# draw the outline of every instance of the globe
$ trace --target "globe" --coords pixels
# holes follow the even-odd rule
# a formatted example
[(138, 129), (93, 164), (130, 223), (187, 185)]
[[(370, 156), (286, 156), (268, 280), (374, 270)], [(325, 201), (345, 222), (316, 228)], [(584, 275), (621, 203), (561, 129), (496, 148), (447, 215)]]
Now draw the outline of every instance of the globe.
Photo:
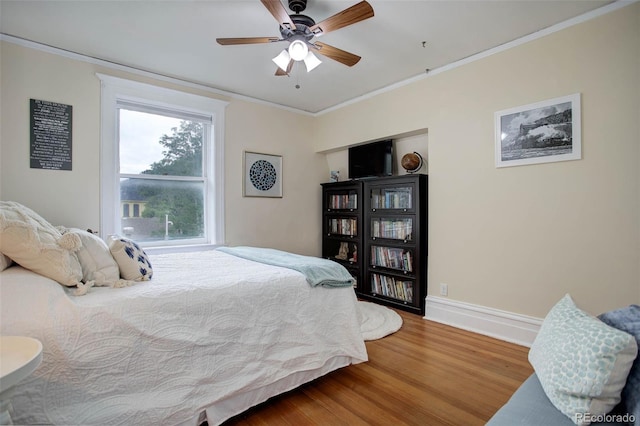
[(409, 173), (413, 173), (417, 171), (421, 168), (423, 160), (420, 154), (415, 152), (411, 153), (408, 153), (403, 156), (401, 160), (401, 164), (404, 169)]

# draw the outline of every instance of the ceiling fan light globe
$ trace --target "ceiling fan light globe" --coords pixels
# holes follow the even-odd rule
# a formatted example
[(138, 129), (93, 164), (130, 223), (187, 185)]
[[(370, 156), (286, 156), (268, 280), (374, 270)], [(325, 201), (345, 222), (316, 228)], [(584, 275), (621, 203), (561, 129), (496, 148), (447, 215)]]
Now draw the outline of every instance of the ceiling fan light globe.
[(304, 59), (305, 67), (306, 65), (307, 72), (309, 72), (315, 68), (323, 62), (315, 55), (310, 51), (309, 51), (307, 55)]
[(304, 60), (307, 56), (309, 52), (308, 47), (304, 41), (298, 40), (294, 40), (290, 45), (288, 49), (289, 54), (291, 59), (298, 61)]
[(272, 59), (273, 62), (282, 70), (286, 72), (287, 72), (287, 68), (291, 58), (289, 54), (285, 48), (279, 55)]

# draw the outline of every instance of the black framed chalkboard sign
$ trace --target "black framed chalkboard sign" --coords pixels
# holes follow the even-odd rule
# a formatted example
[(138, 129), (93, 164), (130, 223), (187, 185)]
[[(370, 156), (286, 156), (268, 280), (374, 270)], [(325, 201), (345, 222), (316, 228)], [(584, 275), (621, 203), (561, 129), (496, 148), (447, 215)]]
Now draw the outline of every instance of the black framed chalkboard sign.
[(57, 170), (72, 170), (72, 106), (48, 101), (30, 99), (30, 168)]

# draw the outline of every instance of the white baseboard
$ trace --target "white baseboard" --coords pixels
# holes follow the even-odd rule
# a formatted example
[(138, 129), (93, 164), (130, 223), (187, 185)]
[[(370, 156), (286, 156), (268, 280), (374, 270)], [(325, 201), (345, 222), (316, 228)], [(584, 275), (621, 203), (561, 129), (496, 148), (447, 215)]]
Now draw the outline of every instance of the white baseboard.
[(542, 319), (472, 304), (435, 296), (426, 296), (426, 310), (424, 318), (430, 320), (492, 337), (529, 347), (533, 342), (542, 323)]

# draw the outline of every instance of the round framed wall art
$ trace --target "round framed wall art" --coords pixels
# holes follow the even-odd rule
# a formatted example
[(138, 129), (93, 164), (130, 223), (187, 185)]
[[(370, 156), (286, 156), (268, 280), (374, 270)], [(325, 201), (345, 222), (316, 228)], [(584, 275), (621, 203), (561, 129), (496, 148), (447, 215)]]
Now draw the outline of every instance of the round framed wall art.
[(282, 156), (244, 151), (244, 176), (243, 183), (244, 191), (243, 195), (249, 197), (282, 197)]

